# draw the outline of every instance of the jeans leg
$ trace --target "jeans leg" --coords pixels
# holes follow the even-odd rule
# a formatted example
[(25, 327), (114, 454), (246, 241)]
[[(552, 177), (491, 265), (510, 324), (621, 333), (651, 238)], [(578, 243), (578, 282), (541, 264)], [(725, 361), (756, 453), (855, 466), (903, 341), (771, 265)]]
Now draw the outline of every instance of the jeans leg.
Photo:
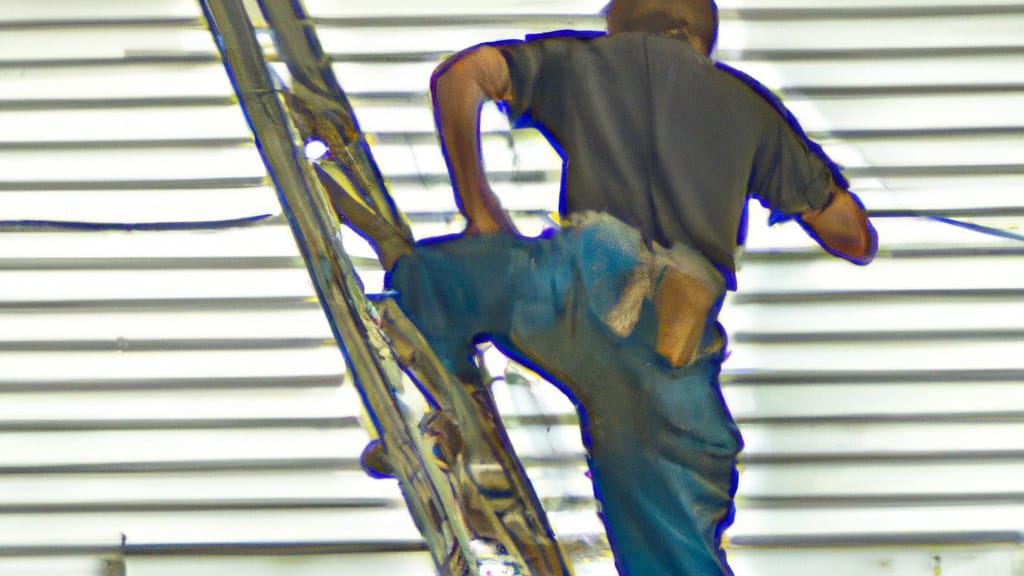
[(587, 245), (587, 250), (572, 250), (573, 233), (564, 231), (551, 240), (511, 242), (507, 239), (465, 239), (423, 247), (398, 262), (388, 281), (401, 293), (400, 304), (455, 371), (472, 369), (472, 344), (482, 336), (492, 338), (518, 360), (530, 365), (571, 396), (579, 410), (597, 497), (620, 572), (629, 576), (701, 576), (730, 573), (719, 546), (722, 529), (731, 521), (736, 480), (735, 459), (742, 441), (718, 389), (719, 357), (710, 357), (683, 368), (673, 369), (653, 351), (657, 325), (649, 305), (632, 335), (624, 340), (615, 336), (594, 312), (583, 279), (594, 267), (580, 260), (590, 258), (604, 266), (598, 280), (620, 286), (626, 279), (606, 278), (610, 256), (601, 254), (601, 243)]
[(458, 376), (470, 382), (480, 378), (474, 360), (476, 343), (493, 335), (507, 332), (512, 302), (509, 291), (525, 273), (523, 269), (528, 257), (525, 250), (526, 240), (505, 235), (478, 237), (455, 237), (433, 240), (417, 245), (412, 253), (399, 259), (385, 280), (387, 288), (396, 291), (398, 304), (428, 341), (443, 363)]
[[(731, 523), (737, 475), (735, 465), (741, 442), (739, 432), (725, 405), (718, 384), (721, 355), (713, 355), (676, 370), (655, 353), (657, 324), (652, 306), (647, 302), (631, 337), (617, 338), (596, 314), (588, 299), (593, 285), (583, 282), (583, 274), (574, 273), (570, 292), (553, 321), (543, 316), (513, 311), (509, 340), (513, 354), (565, 390), (578, 406), (597, 499), (619, 570), (625, 576), (702, 576), (731, 573), (720, 548), (722, 531)], [(560, 271), (588, 266), (586, 259), (608, 259), (592, 242), (585, 251), (560, 252), (552, 263), (540, 261), (538, 275), (554, 275), (545, 266)], [(715, 322), (711, 318), (707, 340), (714, 339)], [(608, 285), (622, 284), (611, 277)]]

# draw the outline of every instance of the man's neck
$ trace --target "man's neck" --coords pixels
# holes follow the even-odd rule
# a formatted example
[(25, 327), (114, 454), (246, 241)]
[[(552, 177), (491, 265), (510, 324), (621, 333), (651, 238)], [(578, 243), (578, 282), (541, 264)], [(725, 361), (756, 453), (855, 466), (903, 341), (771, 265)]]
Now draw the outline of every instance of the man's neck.
[(707, 53), (706, 49), (702, 41), (697, 37), (689, 33), (685, 25), (686, 24), (653, 30), (640, 30), (609, 33), (609, 35), (631, 32), (645, 33), (678, 40), (684, 42), (700, 55), (704, 57), (710, 57)]

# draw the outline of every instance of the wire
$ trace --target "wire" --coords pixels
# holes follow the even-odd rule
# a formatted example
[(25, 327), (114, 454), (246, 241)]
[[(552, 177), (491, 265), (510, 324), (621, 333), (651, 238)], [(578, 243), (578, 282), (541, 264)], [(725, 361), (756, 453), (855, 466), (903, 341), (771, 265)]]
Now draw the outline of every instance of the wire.
[(987, 235), (1008, 239), (1020, 241), (1024, 241), (1024, 234), (1017, 233), (1002, 229), (931, 214), (913, 211), (906, 211), (895, 214), (871, 214), (870, 218), (874, 219), (879, 218), (919, 218), (931, 220), (940, 223), (950, 225), (971, 231)]
[(245, 227), (263, 223), (275, 215), (270, 213), (230, 219), (199, 221), (169, 222), (108, 223), (52, 220), (0, 220), (0, 231), (43, 230), (105, 231), (172, 231), (195, 230), (213, 230)]

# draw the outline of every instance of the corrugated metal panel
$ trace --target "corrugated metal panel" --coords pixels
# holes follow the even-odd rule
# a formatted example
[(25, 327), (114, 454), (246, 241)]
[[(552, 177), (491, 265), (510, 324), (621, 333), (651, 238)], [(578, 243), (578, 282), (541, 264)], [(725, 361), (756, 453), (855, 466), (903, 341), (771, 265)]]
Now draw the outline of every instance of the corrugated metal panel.
[[(19, 225), (0, 230), (0, 574), (101, 574), (107, 557), (171, 554), (420, 551), (419, 537), (392, 483), (371, 481), (358, 467), (358, 455), (368, 438), (358, 423), (359, 404), (351, 386), (340, 387), (345, 370), (286, 224), (278, 217), (251, 226), (202, 231), (86, 231)], [(191, 222), (281, 213), (210, 36), (193, 1), (4, 3), (0, 8), (0, 208), (4, 221), (45, 220), (111, 223)]]
[[(126, 537), (130, 574), (367, 573), (355, 555), (254, 560), (208, 558), (208, 553), (316, 553), (392, 549), (396, 554), (373, 565), (386, 572), (426, 573), (430, 563), (397, 552), (418, 549), (418, 539), (391, 483), (368, 480), (354, 464), (364, 441), (351, 388), (337, 389), (343, 370), (285, 225), (272, 224), (214, 232), (116, 232), (4, 231), (0, 245), (0, 405), (0, 573), (98, 574), (100, 554), (118, 554)], [(1024, 273), (1021, 244), (923, 219), (878, 219), (884, 252), (867, 270), (828, 260), (794, 226), (768, 230), (756, 214), (736, 295), (724, 315), (735, 353), (726, 365), (727, 396), (747, 439), (731, 553), (738, 574), (1017, 574), (1024, 514)], [(4, 218), (123, 221), (210, 220), (279, 212), (196, 6), (190, 1), (63, 2), (8, 1), (0, 9), (0, 193)], [(847, 168), (855, 188), (877, 216), (926, 211), (1018, 231), (1024, 217), (1024, 106), (1024, 11), (1017, 1), (723, 1), (719, 57), (757, 76), (782, 94), (810, 132)], [(598, 28), (600, 2), (306, 1), (398, 201), (423, 237), (459, 229), (426, 98), (427, 78), (440, 56), (477, 42), (566, 27)], [(496, 390), (512, 421), (511, 432), (562, 534), (589, 539), (597, 527), (569, 405), (543, 384), (527, 381)], [(559, 161), (535, 133), (510, 133), (506, 120), (489, 111), (484, 146), (496, 188), (527, 230), (538, 230), (556, 203)], [(367, 287), (379, 286), (380, 274), (366, 269)], [(357, 255), (370, 252), (352, 238)]]

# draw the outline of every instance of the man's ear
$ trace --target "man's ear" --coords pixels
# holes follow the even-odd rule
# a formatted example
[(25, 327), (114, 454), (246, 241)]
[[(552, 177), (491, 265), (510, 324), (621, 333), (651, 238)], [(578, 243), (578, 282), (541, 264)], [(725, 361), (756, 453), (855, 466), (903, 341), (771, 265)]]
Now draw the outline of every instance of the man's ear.
[(606, 29), (609, 34), (613, 34), (619, 31), (615, 23), (613, 12), (617, 0), (610, 0), (600, 12), (605, 17)]

